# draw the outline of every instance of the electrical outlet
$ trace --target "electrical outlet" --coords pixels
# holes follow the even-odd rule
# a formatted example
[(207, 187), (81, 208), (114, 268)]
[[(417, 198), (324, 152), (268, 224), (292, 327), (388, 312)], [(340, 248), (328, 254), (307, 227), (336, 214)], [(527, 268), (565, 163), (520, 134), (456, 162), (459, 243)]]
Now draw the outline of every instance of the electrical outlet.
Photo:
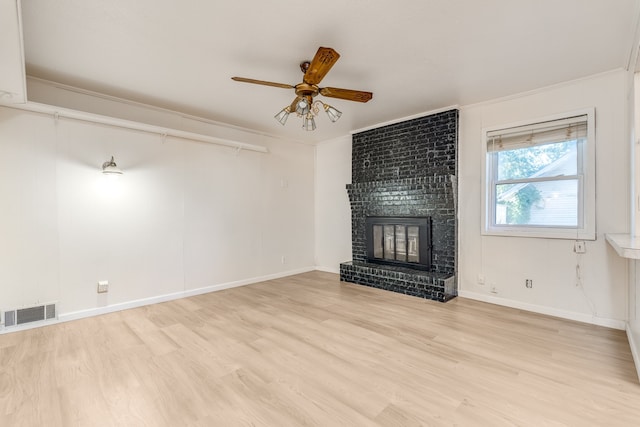
[(576, 241), (574, 244), (574, 252), (580, 254), (586, 253), (586, 246), (584, 241)]
[(533, 283), (532, 279), (526, 279), (525, 282), (526, 289), (527, 288), (531, 289), (533, 287)]
[(485, 278), (483, 274), (478, 274), (477, 280), (477, 284), (480, 285), (485, 285)]
[(100, 293), (104, 293), (108, 292), (109, 282), (107, 281), (98, 281), (97, 292)]
[(496, 294), (498, 293), (497, 287), (495, 283), (492, 282), (490, 285), (490, 292)]

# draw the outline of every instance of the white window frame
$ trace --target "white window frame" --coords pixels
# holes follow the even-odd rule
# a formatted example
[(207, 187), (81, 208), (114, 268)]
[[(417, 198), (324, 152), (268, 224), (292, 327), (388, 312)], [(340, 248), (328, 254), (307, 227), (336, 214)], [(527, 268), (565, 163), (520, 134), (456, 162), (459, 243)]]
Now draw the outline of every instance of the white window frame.
[[(595, 108), (589, 108), (518, 122), (482, 128), (482, 166), (485, 179), (481, 214), (482, 228), (482, 235), (546, 238), (578, 240), (596, 240), (595, 189), (595, 140)], [(494, 184), (491, 163), (494, 157), (487, 148), (490, 140), (487, 136), (489, 132), (502, 131), (523, 126), (533, 126), (547, 122), (565, 119), (587, 115), (587, 137), (578, 153), (578, 162), (582, 156), (582, 174), (578, 176), (579, 185), (578, 196), (578, 227), (572, 227), (556, 226), (552, 227), (523, 225), (495, 225), (495, 196), (492, 190)]]

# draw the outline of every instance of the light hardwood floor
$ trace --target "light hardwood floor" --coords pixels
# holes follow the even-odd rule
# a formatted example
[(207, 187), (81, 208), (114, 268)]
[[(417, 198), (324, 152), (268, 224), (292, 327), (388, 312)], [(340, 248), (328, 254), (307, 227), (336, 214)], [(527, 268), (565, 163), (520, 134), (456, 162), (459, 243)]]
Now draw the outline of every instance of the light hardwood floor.
[(444, 304), (341, 282), (335, 274), (315, 272), (165, 303), (0, 336), (0, 426), (486, 426), (640, 426), (640, 387), (624, 332), (548, 317), (459, 298)]

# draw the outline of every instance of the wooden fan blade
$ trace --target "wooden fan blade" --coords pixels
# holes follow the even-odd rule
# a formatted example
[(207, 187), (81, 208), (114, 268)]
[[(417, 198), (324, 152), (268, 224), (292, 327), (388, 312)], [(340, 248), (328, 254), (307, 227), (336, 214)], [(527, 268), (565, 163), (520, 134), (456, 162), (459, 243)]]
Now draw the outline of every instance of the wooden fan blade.
[(347, 89), (335, 88), (329, 87), (319, 89), (319, 93), (324, 96), (348, 100), (353, 101), (361, 102), (365, 103), (372, 99), (373, 95), (371, 92), (360, 91)]
[(325, 76), (335, 63), (336, 63), (340, 56), (334, 49), (330, 48), (320, 47), (310, 64), (304, 76), (303, 81), (308, 84), (313, 85), (317, 85)]
[(292, 89), (295, 87), (294, 86), (286, 84), (279, 83), (252, 79), (240, 77), (232, 77), (232, 80), (240, 82), (243, 82), (263, 85), (282, 88), (288, 89)]

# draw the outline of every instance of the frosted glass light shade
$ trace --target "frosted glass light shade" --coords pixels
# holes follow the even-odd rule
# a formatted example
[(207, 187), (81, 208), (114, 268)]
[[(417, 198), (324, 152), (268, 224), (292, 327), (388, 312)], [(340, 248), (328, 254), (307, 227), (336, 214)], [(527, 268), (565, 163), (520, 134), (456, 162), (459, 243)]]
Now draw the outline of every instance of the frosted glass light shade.
[(335, 122), (341, 117), (342, 113), (334, 107), (327, 104), (323, 104), (324, 109), (328, 116), (331, 121), (331, 122)]
[(303, 127), (306, 131), (312, 131), (316, 129), (316, 126), (314, 118), (312, 113), (310, 112), (305, 116), (304, 120)]
[(287, 120), (290, 113), (290, 109), (288, 105), (287, 107), (284, 108), (277, 114), (274, 117), (280, 124), (284, 126)]

